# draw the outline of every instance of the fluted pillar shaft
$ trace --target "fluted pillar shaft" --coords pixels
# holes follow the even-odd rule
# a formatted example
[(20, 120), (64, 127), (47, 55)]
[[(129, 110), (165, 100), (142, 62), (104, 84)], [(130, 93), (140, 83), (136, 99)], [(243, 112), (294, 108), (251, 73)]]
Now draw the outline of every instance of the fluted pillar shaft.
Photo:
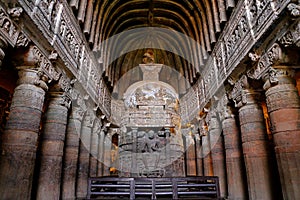
[(300, 121), (300, 104), (298, 92), (293, 79), (287, 76), (285, 71), (270, 69), (273, 74), (266, 82), (264, 86), (266, 93), (268, 111), (271, 123), (271, 133), (272, 131), (275, 146), (275, 150), (283, 193), (284, 199), (296, 199), (300, 197)]
[(62, 182), (63, 180), (62, 189), (62, 199), (68, 200), (69, 199), (75, 199), (76, 197), (76, 177), (78, 160), (79, 146), (79, 142), (81, 127), (81, 123), (84, 112), (81, 107), (77, 106), (76, 107), (73, 105), (69, 116), (67, 130), (65, 145), (65, 154), (63, 164), (63, 175)]
[(234, 117), (229, 117), (224, 119), (222, 123), (224, 139), (226, 156), (227, 184), (228, 182), (228, 198), (234, 200), (239, 200), (248, 199), (247, 188), (247, 182), (245, 174), (245, 170), (244, 166), (242, 149), (241, 144), (240, 132)]
[(49, 105), (47, 111), (45, 115), (44, 127), (44, 131), (42, 136), (41, 153), (41, 162), (38, 182), (37, 193), (37, 199), (41, 200), (45, 199), (59, 199), (60, 197), (61, 180), (62, 168), (62, 160), (64, 148), (64, 144), (66, 132), (68, 114), (68, 110), (70, 103), (70, 99), (66, 95), (61, 92), (51, 92), (49, 96)]
[(15, 89), (10, 110), (9, 118), (7, 124), (4, 134), (2, 136), (2, 142), (0, 160), (0, 199), (31, 199), (31, 192), (34, 169), (36, 157), (37, 144), (41, 118), (43, 103), (44, 105), (45, 91), (48, 87), (44, 81), (48, 81), (46, 77), (38, 75), (37, 70), (25, 69), (20, 69), (19, 74), (18, 86)]

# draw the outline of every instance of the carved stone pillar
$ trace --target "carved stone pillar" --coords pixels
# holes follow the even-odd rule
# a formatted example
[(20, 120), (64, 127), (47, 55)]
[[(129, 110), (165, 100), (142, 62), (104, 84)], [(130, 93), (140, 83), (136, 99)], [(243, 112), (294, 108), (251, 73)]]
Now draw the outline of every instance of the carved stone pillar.
[(239, 128), (237, 125), (236, 120), (233, 114), (232, 115), (231, 107), (227, 106), (228, 101), (225, 95), (225, 100), (226, 102), (222, 105), (222, 109), (220, 113), (220, 119), (221, 117), (223, 131), (225, 148), (226, 156), (227, 183), (228, 187), (228, 199), (239, 200), (248, 199), (247, 188), (247, 182), (244, 165), (242, 148)]
[(98, 141), (99, 143), (99, 137), (101, 129), (101, 124), (99, 120), (96, 120), (91, 137), (91, 149), (90, 166), (90, 177), (95, 177), (97, 176), (98, 158), (97, 160), (99, 147)]
[(37, 192), (37, 199), (59, 199), (60, 197), (61, 180), (62, 166), (62, 160), (64, 148), (64, 144), (66, 132), (68, 113), (68, 109), (70, 105), (70, 99), (67, 95), (62, 92), (50, 92), (49, 99), (49, 105), (45, 115), (44, 127), (44, 131), (42, 136), (41, 153), (41, 163), (38, 183)]
[(0, 160), (0, 199), (31, 199), (31, 192), (34, 168), (35, 164), (38, 135), (39, 130), (43, 104), (44, 104), (45, 92), (48, 88), (45, 82), (48, 80), (47, 77), (33, 69), (27, 69), (20, 67), (19, 70), (19, 76), (18, 85), (15, 89), (10, 110), (9, 119), (7, 122), (5, 131), (2, 136), (2, 140)]
[(239, 107), (239, 115), (242, 140), (242, 145), (247, 174), (249, 197), (251, 199), (275, 199), (279, 196), (276, 196), (276, 176), (272, 164), (272, 156), (269, 142), (268, 142), (264, 119), (262, 108), (257, 101), (261, 94), (252, 90), (251, 90), (246, 76), (243, 76), (240, 81), (236, 83), (232, 93), (232, 97), (235, 102), (237, 107)]
[(98, 151), (98, 161), (97, 176), (99, 177), (103, 176), (104, 160), (104, 142), (105, 134), (103, 130), (101, 129), (99, 136), (99, 141), (98, 146), (99, 144)]
[(192, 132), (190, 132), (185, 135), (186, 141), (185, 139), (186, 151), (186, 158), (187, 166), (186, 164), (187, 169), (186, 170), (187, 174), (185, 175), (190, 176), (196, 176), (197, 174), (196, 162), (195, 149), (195, 143)]
[(295, 86), (295, 81), (287, 75), (294, 73), (292, 70), (270, 68), (268, 75), (265, 80), (266, 80), (264, 87), (266, 94), (268, 111), (271, 123), (271, 129), (275, 146), (275, 150), (283, 193), (285, 199), (296, 199), (300, 197), (300, 121), (300, 104), (298, 92)]
[(89, 172), (89, 168), (90, 162), (89, 164), (90, 156), (91, 138), (92, 128), (94, 119), (93, 115), (91, 111), (87, 111), (85, 116), (83, 120), (81, 131), (80, 142), (79, 159), (77, 183), (77, 188), (76, 192), (77, 198), (86, 198), (87, 193), (88, 181)]
[(200, 123), (200, 133), (202, 137), (202, 152), (204, 171), (204, 176), (212, 176), (214, 175), (213, 170), (213, 166), (211, 154), (210, 144), (209, 135), (208, 133), (206, 124), (204, 120), (201, 120)]
[(82, 107), (83, 100), (79, 95), (77, 100), (73, 100), (72, 108), (69, 117), (68, 122), (66, 139), (65, 144), (65, 155), (63, 163), (63, 175), (62, 182), (63, 180), (62, 189), (62, 199), (68, 200), (69, 199), (76, 199), (76, 182), (77, 168), (78, 160), (79, 146), (79, 142), (81, 127), (81, 122), (85, 111)]
[(110, 130), (106, 135), (104, 141), (104, 159), (103, 172), (103, 176), (109, 176), (110, 174), (111, 157), (112, 140), (112, 136)]
[(197, 172), (197, 176), (204, 176), (203, 167), (202, 151), (201, 144), (202, 143), (199, 134), (196, 134), (195, 137), (196, 153), (196, 160)]
[(206, 117), (208, 125), (211, 153), (213, 165), (213, 169), (214, 175), (219, 177), (219, 180), (221, 197), (227, 197), (227, 184), (226, 171), (225, 164), (224, 149), (223, 138), (221, 134), (222, 130), (221, 129), (219, 120), (215, 111), (216, 110), (210, 110)]

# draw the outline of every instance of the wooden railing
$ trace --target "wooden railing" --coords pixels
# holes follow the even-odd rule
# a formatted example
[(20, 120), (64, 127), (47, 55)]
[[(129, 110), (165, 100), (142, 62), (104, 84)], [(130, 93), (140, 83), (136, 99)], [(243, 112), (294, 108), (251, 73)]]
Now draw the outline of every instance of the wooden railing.
[(151, 200), (164, 199), (220, 199), (219, 184), (218, 177), (207, 177), (203, 176), (201, 177), (191, 177), (169, 178), (123, 178), (109, 177), (89, 178), (88, 190), (88, 194), (87, 199), (128, 199), (132, 200), (137, 199), (144, 199), (142, 200), (151, 199)]

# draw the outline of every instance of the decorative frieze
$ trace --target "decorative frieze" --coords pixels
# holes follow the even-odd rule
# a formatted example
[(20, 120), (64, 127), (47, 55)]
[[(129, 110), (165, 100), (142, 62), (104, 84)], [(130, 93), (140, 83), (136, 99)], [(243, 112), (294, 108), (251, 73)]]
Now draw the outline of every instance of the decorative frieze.
[(199, 99), (200, 101), (199, 94), (199, 89), (198, 85), (194, 85), (194, 86), (190, 88), (186, 95), (181, 98), (180, 101), (180, 110), (182, 122), (184, 125), (184, 123), (188, 123), (190, 121), (198, 114), (198, 110), (200, 109), (200, 104)]
[(5, 8), (0, 7), (0, 32), (3, 37), (13, 46), (15, 45), (18, 39), (19, 33), (20, 35), (20, 30), (10, 17), (6, 12), (4, 9)]
[(106, 84), (105, 83), (104, 79), (101, 79), (100, 82), (98, 89), (98, 99), (97, 99), (99, 103), (99, 107), (101, 107), (101, 109), (106, 116), (110, 116), (111, 114), (111, 94)]
[[(206, 63), (206, 71), (200, 75), (205, 75), (205, 80), (200, 78), (197, 85), (200, 86), (200, 82), (204, 81), (203, 88), (205, 95), (201, 96), (203, 98), (210, 99), (217, 91), (223, 83), (240, 62), (246, 56), (256, 43), (260, 40), (262, 35), (270, 28), (272, 23), (277, 19), (279, 15), (287, 6), (290, 1), (288, 0), (249, 0), (245, 1), (239, 1), (234, 12), (233, 13), (231, 19), (226, 26), (215, 47), (212, 53), (213, 58), (210, 60), (214, 61)], [(279, 60), (278, 56), (281, 56), (280, 51), (277, 47), (280, 46), (275, 46), (271, 48), (270, 52), (260, 58), (258, 66), (247, 75), (251, 78), (258, 79), (261, 77), (260, 73), (270, 65)], [(189, 110), (185, 111), (190, 114), (193, 110)], [(201, 104), (202, 109), (206, 104)], [(296, 37), (296, 35), (292, 37)]]

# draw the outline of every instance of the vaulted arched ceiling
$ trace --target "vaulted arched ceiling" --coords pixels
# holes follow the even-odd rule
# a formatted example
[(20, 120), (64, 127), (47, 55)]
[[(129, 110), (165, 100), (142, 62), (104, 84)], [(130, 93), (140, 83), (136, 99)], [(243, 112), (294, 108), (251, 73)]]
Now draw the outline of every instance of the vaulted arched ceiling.
[[(104, 75), (112, 86), (118, 81), (123, 74), (141, 62), (143, 53), (146, 52), (148, 43), (155, 43), (154, 47), (154, 51), (156, 58), (155, 62), (162, 63), (174, 68), (183, 75), (192, 83), (201, 75), (201, 67), (205, 66), (205, 62), (220, 34), (231, 12), (235, 5), (235, 0), (68, 0), (74, 12), (90, 46), (97, 54), (104, 66)], [(175, 34), (168, 32), (155, 34), (148, 37), (147, 33), (130, 32), (126, 35), (119, 35), (127, 31), (148, 27), (154, 27), (178, 32), (185, 35), (189, 39), (187, 40), (183, 37), (174, 37)], [(113, 42), (102, 44), (111, 38), (114, 38)]]

